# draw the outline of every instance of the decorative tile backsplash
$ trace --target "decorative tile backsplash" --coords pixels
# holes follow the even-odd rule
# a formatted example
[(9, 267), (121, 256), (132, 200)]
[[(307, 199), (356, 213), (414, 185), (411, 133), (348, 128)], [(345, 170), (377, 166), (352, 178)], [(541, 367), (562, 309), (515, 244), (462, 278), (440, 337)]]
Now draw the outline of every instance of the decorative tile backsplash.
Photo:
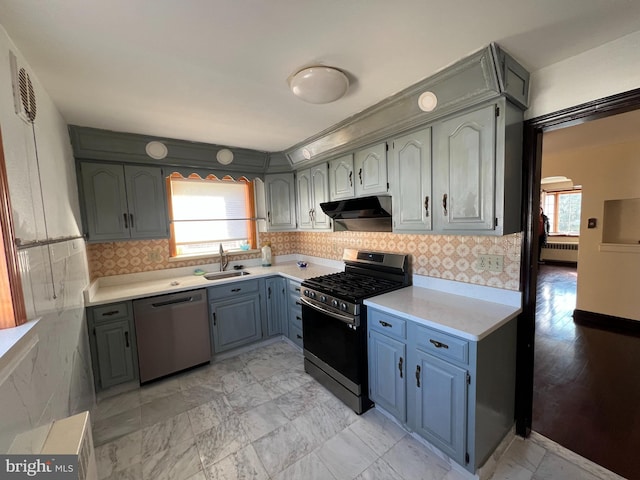
[[(521, 233), (499, 237), (486, 236), (412, 235), (388, 233), (356, 232), (278, 232), (260, 234), (260, 243), (271, 242), (273, 255), (300, 254), (337, 260), (341, 260), (344, 247), (411, 254), (412, 273), (433, 277), (518, 291), (519, 287), (521, 240)], [(201, 265), (217, 262), (217, 256), (184, 261), (169, 261), (169, 240), (149, 240), (95, 244), (87, 244), (87, 250), (91, 280), (105, 276)], [(480, 271), (477, 267), (477, 261), (480, 254), (503, 255), (503, 272)], [(236, 260), (260, 257), (260, 252), (229, 255), (230, 260)]]

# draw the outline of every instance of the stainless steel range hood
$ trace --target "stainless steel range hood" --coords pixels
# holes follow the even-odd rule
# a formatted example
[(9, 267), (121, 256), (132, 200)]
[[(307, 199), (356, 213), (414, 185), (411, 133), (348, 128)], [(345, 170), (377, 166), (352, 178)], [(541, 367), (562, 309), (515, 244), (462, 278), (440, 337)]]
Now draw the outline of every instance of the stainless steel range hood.
[(380, 232), (392, 232), (392, 200), (390, 196), (370, 196), (323, 203), (320, 205), (324, 213), (334, 220), (335, 231), (357, 231)]

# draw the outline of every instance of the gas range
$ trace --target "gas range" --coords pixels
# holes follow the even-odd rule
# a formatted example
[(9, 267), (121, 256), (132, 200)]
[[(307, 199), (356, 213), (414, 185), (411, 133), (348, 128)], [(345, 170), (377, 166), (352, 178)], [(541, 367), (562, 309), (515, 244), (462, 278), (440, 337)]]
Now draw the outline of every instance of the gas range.
[(359, 315), (362, 302), (366, 298), (398, 289), (407, 285), (401, 280), (390, 280), (369, 275), (350, 273), (346, 271), (310, 279), (302, 283), (302, 295), (314, 304), (323, 306), (337, 313), (344, 313), (355, 316)]
[(345, 264), (344, 272), (312, 278), (302, 282), (301, 295), (305, 370), (357, 413), (363, 413), (373, 404), (368, 397), (367, 337), (367, 310), (363, 302), (366, 298), (402, 288), (411, 284), (408, 265), (408, 255), (345, 249), (343, 257)]

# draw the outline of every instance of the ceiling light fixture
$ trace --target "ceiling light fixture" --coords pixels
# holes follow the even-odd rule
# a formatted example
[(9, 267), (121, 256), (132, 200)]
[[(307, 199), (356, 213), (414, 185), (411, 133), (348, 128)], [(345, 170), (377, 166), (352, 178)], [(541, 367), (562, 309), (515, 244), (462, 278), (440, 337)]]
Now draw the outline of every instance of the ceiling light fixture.
[(294, 95), (307, 102), (315, 104), (323, 104), (335, 101), (344, 96), (348, 89), (349, 85), (349, 80), (343, 72), (333, 67), (319, 66), (312, 66), (301, 70), (290, 77), (289, 82), (290, 88)]

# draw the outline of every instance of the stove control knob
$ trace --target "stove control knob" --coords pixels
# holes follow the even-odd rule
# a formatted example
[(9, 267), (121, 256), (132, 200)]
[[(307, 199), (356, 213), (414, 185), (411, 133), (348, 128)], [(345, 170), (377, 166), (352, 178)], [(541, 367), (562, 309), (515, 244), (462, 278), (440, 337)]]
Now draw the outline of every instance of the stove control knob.
[(340, 309), (344, 311), (348, 310), (347, 309), (347, 304), (343, 302), (340, 306)]
[(321, 302), (326, 303), (327, 299), (328, 298), (324, 295), (321, 295), (320, 300)]
[(308, 289), (305, 289), (303, 293), (306, 296), (310, 296), (310, 293)]
[(332, 301), (332, 306), (336, 308), (338, 308), (339, 304), (338, 300), (334, 299)]
[(316, 293), (312, 291), (310, 291), (308, 296), (313, 299), (317, 298), (316, 297)]

